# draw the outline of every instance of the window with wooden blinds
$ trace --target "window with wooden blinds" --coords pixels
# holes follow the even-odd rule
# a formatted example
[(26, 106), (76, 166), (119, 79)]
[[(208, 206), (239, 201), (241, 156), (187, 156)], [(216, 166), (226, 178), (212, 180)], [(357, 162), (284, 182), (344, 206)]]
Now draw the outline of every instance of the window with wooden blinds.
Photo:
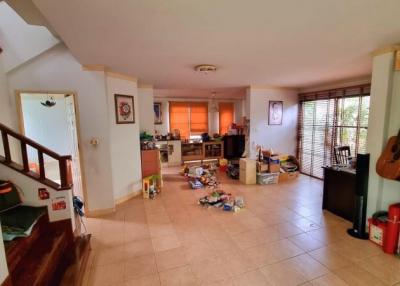
[(208, 103), (206, 102), (193, 102), (191, 103), (190, 104), (190, 131), (191, 135), (197, 135), (203, 133), (208, 132)]
[(170, 132), (173, 132), (177, 128), (180, 132), (181, 137), (185, 139), (190, 137), (190, 130), (189, 121), (190, 107), (189, 103), (183, 102), (169, 102), (169, 114)]
[(232, 102), (220, 102), (219, 105), (219, 133), (222, 135), (226, 134), (234, 120), (234, 106)]
[(356, 86), (324, 91), (300, 94), (300, 102), (298, 134), (298, 156), (301, 166), (301, 172), (318, 178), (323, 178), (323, 173), (322, 166), (335, 164), (334, 159), (333, 150), (335, 146), (350, 146), (352, 156), (356, 156), (356, 154), (366, 152), (366, 143), (368, 126), (369, 106), (370, 85)]

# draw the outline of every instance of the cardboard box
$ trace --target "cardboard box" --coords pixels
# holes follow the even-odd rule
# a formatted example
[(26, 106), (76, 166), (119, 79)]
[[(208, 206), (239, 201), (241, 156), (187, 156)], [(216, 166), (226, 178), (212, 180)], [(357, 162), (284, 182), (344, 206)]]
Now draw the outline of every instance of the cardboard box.
[(273, 184), (277, 184), (279, 181), (279, 173), (257, 173), (257, 184), (264, 185)]
[(279, 173), (280, 171), (280, 163), (271, 163), (270, 161), (268, 171), (271, 173)]
[(293, 172), (283, 173), (280, 173), (279, 177), (279, 181), (281, 182), (288, 181), (298, 178), (299, 174), (299, 172), (297, 171)]
[(261, 173), (266, 172), (268, 172), (269, 168), (269, 165), (267, 164), (261, 163), (263, 162), (257, 162), (257, 172)]

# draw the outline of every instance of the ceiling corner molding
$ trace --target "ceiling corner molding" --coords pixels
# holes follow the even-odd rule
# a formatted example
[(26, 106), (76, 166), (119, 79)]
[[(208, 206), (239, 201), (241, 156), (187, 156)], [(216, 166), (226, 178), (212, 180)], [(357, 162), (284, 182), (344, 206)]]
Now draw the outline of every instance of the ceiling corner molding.
[(145, 89), (154, 89), (153, 85), (152, 84), (148, 84), (140, 83), (138, 84), (138, 88)]
[(137, 78), (126, 74), (115, 72), (111, 70), (106, 66), (104, 65), (82, 65), (82, 70), (85, 71), (97, 71), (104, 72), (106, 76), (113, 78), (116, 78), (131, 81), (137, 83), (138, 79)]
[(400, 50), (400, 44), (395, 44), (397, 45), (392, 45), (384, 47), (377, 49), (372, 52), (371, 51), (371, 56), (374, 57), (388, 53), (392, 53)]
[(85, 71), (101, 71), (105, 72), (107, 71), (107, 67), (103, 65), (82, 65), (82, 70)]
[(297, 91), (300, 89), (296, 88), (284, 87), (279, 86), (267, 85), (252, 85), (247, 88), (254, 89), (271, 89), (275, 90), (290, 91)]
[(110, 71), (106, 71), (106, 75), (109, 77), (125, 80), (131, 81), (137, 83), (138, 79), (134, 77), (121, 73)]

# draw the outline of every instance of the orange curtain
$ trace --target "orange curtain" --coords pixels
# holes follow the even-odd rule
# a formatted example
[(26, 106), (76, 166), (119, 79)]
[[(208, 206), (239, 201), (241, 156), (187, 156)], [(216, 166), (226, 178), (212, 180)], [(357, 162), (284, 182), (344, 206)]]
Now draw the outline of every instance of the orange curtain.
[(222, 135), (226, 134), (230, 126), (233, 122), (234, 114), (234, 107), (233, 103), (225, 102), (220, 102), (219, 105), (219, 133)]
[(190, 107), (189, 103), (183, 102), (169, 102), (169, 114), (170, 128), (170, 132), (172, 132), (176, 129), (180, 130), (180, 134), (183, 139), (189, 138), (190, 134), (189, 123), (189, 115)]
[(206, 102), (191, 102), (190, 105), (190, 128), (191, 134), (199, 134), (203, 133), (208, 132), (208, 103)]

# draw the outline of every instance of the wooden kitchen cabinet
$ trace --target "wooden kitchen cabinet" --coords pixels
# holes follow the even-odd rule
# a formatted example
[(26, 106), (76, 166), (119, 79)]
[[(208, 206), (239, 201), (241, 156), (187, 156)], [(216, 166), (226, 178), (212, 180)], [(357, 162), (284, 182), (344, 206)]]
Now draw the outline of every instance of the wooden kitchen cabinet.
[(188, 161), (203, 160), (204, 157), (203, 152), (203, 143), (182, 143), (181, 148), (182, 160), (183, 162)]
[(224, 154), (224, 145), (222, 141), (216, 142), (218, 141), (211, 141), (207, 142), (204, 142), (203, 145), (203, 158), (204, 160), (211, 159), (222, 159)]
[(142, 150), (141, 153), (141, 160), (142, 174), (142, 178), (144, 178), (153, 175), (157, 175), (161, 174), (161, 172), (160, 151), (157, 149), (153, 150)]

